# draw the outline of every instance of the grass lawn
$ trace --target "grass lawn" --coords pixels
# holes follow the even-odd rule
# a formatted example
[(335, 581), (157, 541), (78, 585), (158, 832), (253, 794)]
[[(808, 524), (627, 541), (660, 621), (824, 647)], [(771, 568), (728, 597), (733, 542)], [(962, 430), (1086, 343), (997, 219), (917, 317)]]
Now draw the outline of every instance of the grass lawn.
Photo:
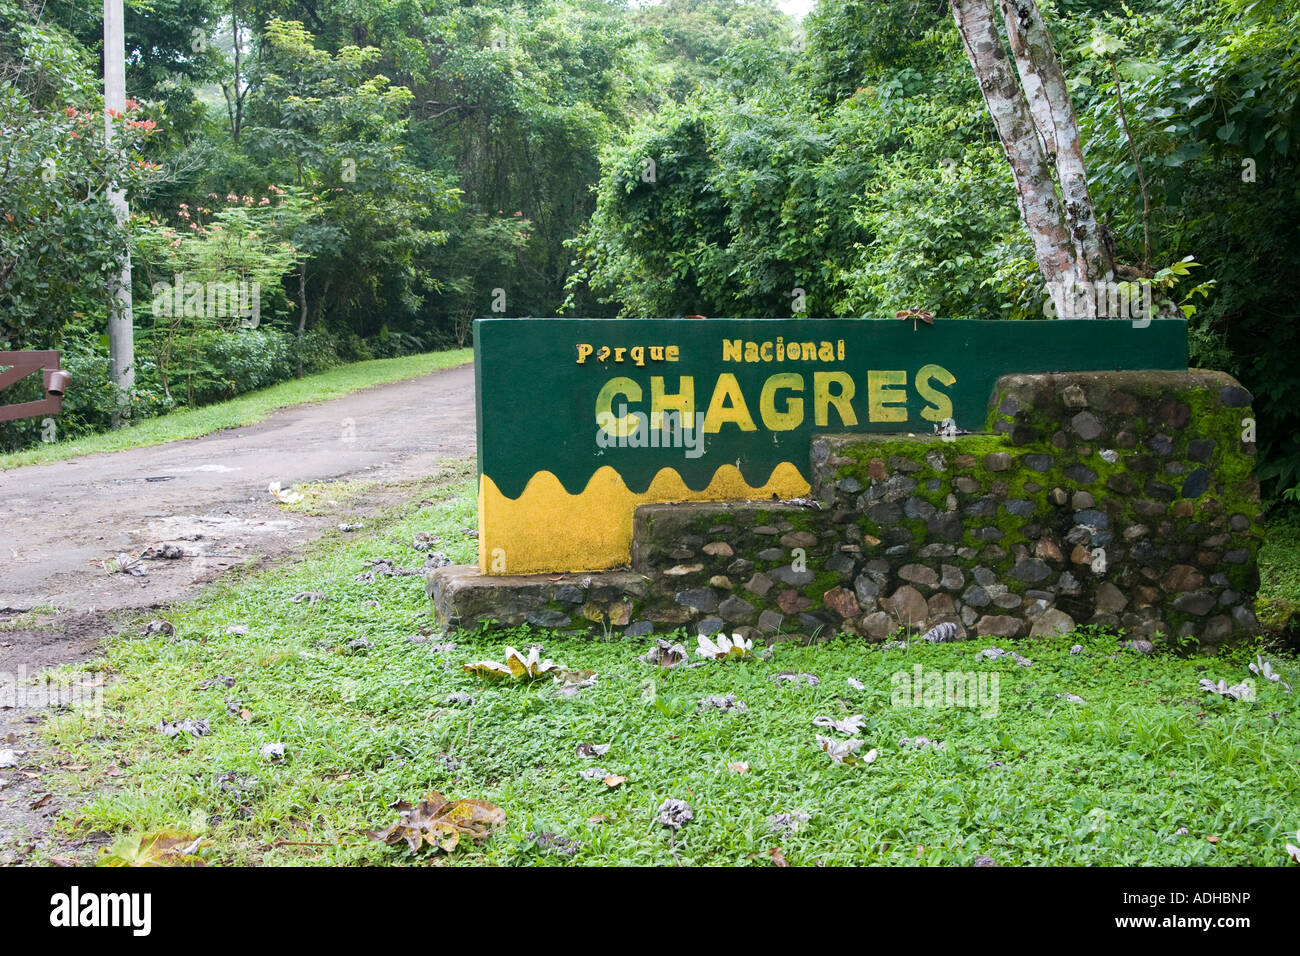
[[(1300, 820), (1300, 694), (1257, 680), (1257, 701), (1238, 701), (1199, 691), (1198, 679), (1243, 681), (1256, 647), (1212, 658), (1116, 653), (1116, 636), (1084, 629), (1067, 638), (1002, 644), (1031, 658), (1033, 666), (975, 660), (988, 639), (887, 651), (853, 638), (811, 646), (778, 642), (771, 658), (666, 670), (642, 662), (651, 640), (562, 638), (548, 633), (456, 634), (454, 650), (439, 652), (410, 638), (432, 624), (420, 576), (357, 577), (375, 559), (418, 568), (425, 558), (411, 543), (418, 531), (433, 535), (432, 547), (459, 563), (475, 559), (473, 482), (465, 467), (416, 491), (413, 501), (353, 534), (333, 534), (297, 565), (247, 575), (166, 616), (178, 629), (173, 637), (133, 632), (108, 640), (100, 666), (112, 676), (102, 717), (67, 712), (48, 721), (43, 731), (67, 756), (46, 785), (72, 793), (77, 806), (58, 826), (72, 835), (106, 832), (122, 848), (163, 827), (208, 840), (200, 852), (212, 864), (772, 864), (774, 847), (792, 864), (969, 864), (982, 853), (1002, 864), (1284, 864)], [(416, 801), (428, 791), (495, 802), (508, 816), (506, 824), (483, 843), (464, 842), (450, 855), (376, 843), (364, 834), (397, 821), (393, 800)], [(461, 666), (535, 641), (557, 662), (599, 672), (596, 685), (564, 698), (551, 682), (489, 684)], [(927, 706), (894, 697), (894, 675), (917, 669), (997, 674), (996, 715), (988, 692), (976, 708)], [(847, 739), (813, 718), (864, 716), (857, 738), (879, 754), (871, 764), (837, 765), (816, 746), (817, 735)], [(695, 817), (676, 833), (655, 822), (659, 807), (669, 797), (688, 801)], [(186, 718), (209, 720), (211, 735), (163, 737), (157, 723)], [(700, 698), (730, 693), (748, 705), (745, 713), (695, 710)], [(773, 832), (768, 817), (782, 813), (808, 815), (795, 832)], [(1269, 654), (1287, 681), (1300, 684), (1295, 656)], [(567, 836), (573, 854), (536, 844), (540, 832)], [(899, 741), (921, 735), (944, 743), (943, 750), (906, 748)], [(813, 672), (817, 685), (774, 681), (779, 672)], [(574, 752), (580, 743), (610, 744), (608, 753), (591, 760)], [(579, 774), (594, 767), (626, 779), (617, 787)], [(266, 743), (283, 743), (285, 758), (273, 762), (259, 753)], [(324, 602), (291, 601), (312, 590), (326, 592)], [(233, 687), (201, 684), (220, 674), (233, 678)], [(451, 694), (470, 694), (473, 703), (448, 702)]]
[(1292, 506), (1291, 510), (1277, 515), (1268, 524), (1265, 541), (1259, 556), (1261, 583), (1257, 601), (1257, 613), (1261, 621), (1279, 631), (1289, 626), (1293, 631), (1300, 622), (1300, 509)]
[(0, 470), (33, 464), (64, 460), (90, 454), (158, 444), (203, 436), (223, 429), (244, 426), (260, 422), (277, 409), (299, 404), (320, 402), (372, 386), (420, 376), (471, 361), (474, 350), (468, 348), (347, 364), (318, 374), (284, 382), (262, 390), (247, 393), (229, 401), (201, 407), (181, 409), (166, 415), (147, 419), (132, 427), (0, 455)]

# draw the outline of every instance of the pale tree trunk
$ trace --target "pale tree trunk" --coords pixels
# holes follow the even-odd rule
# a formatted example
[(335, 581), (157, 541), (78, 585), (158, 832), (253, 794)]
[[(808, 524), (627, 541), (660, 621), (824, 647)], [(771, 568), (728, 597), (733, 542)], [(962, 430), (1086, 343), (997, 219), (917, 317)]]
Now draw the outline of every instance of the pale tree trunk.
[(228, 115), (233, 142), (238, 145), (241, 137), (243, 118), (243, 107), (247, 91), (246, 85), (241, 82), (242, 72), (242, 51), (239, 34), (241, 28), (238, 11), (238, 4), (232, 1), (231, 6), (231, 16), (233, 36), (234, 70), (233, 77), (230, 87), (222, 80), (221, 87), (227, 102)]
[[(1057, 316), (1068, 318), (1096, 318), (1098, 305), (1090, 284), (1113, 279), (1113, 263), (1090, 198), (1077, 122), (1060, 65), (1035, 0), (1000, 0), (1001, 18), (992, 0), (948, 0), (960, 33), (1013, 174), (1021, 216), (1032, 240), (1038, 265)], [(997, 23), (1003, 20), (1017, 68), (1012, 70)]]
[(991, 0), (949, 0), (954, 17), (1013, 174), (1021, 216), (1029, 232), (1039, 267), (1058, 315), (1068, 314), (1065, 290), (1073, 276), (1075, 256), (1057, 194), (1051, 168), (1024, 92), (1008, 61), (996, 23)]
[[(121, 425), (130, 410), (130, 392), (134, 386), (135, 372), (130, 256), (128, 240), (124, 229), (121, 240), (126, 247), (119, 272), (108, 280), (112, 298), (107, 325), (109, 345), (109, 375), (115, 391), (115, 401), (111, 419), (113, 427)], [(124, 25), (122, 0), (103, 0), (104, 26), (105, 138), (106, 146), (111, 146), (114, 134), (111, 112), (125, 113)], [(124, 226), (130, 214), (124, 192), (114, 184), (109, 184), (108, 199), (118, 224)]]
[[(1065, 79), (1051, 39), (1035, 0), (1002, 0), (1001, 6), (1010, 46), (1029, 101), (1030, 109), (1056, 167), (1067, 228), (1074, 241), (1077, 278), (1090, 282), (1110, 281), (1114, 276), (1114, 265), (1088, 191), (1086, 170), (1077, 119)], [(1090, 300), (1086, 310), (1095, 318), (1095, 303)]]
[(306, 260), (300, 263), (299, 280), (299, 293), (300, 315), (297, 333), (297, 376), (300, 380), (303, 376), (302, 349), (308, 313), (306, 285)]

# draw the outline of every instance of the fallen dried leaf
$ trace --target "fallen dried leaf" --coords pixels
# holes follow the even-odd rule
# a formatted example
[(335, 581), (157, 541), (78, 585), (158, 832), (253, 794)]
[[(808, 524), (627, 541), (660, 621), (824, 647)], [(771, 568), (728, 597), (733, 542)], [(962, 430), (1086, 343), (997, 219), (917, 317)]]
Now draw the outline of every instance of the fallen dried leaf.
[(168, 737), (173, 737), (183, 733), (187, 733), (196, 738), (208, 736), (211, 732), (207, 719), (197, 720), (185, 718), (179, 721), (159, 721), (159, 731)]
[(788, 813), (778, 813), (768, 817), (767, 821), (770, 829), (787, 836), (796, 832), (810, 819), (809, 814), (799, 811), (795, 811)]
[(1198, 686), (1207, 691), (1238, 700), (1244, 700), (1249, 701), (1254, 699), (1254, 690), (1252, 684), (1248, 682), (1243, 682), (1229, 687), (1224, 680), (1220, 679), (1217, 683), (1208, 679), (1201, 679)]
[(125, 553), (119, 553), (114, 560), (105, 563), (105, 569), (110, 573), (122, 573), (132, 576), (144, 576), (148, 574), (148, 570), (138, 558)]
[(593, 670), (586, 670), (570, 671), (566, 670), (555, 676), (554, 681), (558, 685), (557, 692), (563, 696), (571, 696), (582, 690), (595, 686), (598, 674)]
[(749, 708), (745, 702), (737, 699), (733, 693), (722, 696), (712, 695), (700, 700), (697, 705), (696, 711), (714, 709), (725, 712), (746, 713)]
[(859, 714), (839, 720), (826, 716), (815, 717), (813, 721), (814, 725), (833, 729), (840, 733), (851, 736), (859, 731), (866, 724), (866, 718)]
[(506, 814), (500, 807), (483, 800), (464, 800), (448, 801), (438, 792), (429, 792), (415, 808), (401, 801), (390, 806), (399, 811), (399, 821), (383, 831), (366, 831), (372, 839), (392, 845), (405, 840), (413, 853), (425, 844), (449, 853), (456, 848), (462, 835), (478, 841), (484, 839), (506, 822)]
[(507, 646), (505, 650), (505, 664), (492, 661), (481, 661), (464, 665), (464, 670), (482, 677), (493, 679), (510, 678), (519, 681), (533, 680), (553, 672), (563, 670), (563, 666), (549, 660), (541, 660), (542, 646), (534, 644), (530, 648), (527, 657), (515, 648)]
[(129, 836), (121, 838), (99, 858), (98, 865), (109, 867), (196, 866), (205, 866), (204, 860), (196, 854), (208, 841), (201, 837), (177, 831), (165, 829), (144, 835), (137, 840)]
[(268, 488), (268, 492), (281, 503), (286, 504), (293, 504), (302, 500), (303, 496), (301, 493), (287, 489), (282, 489), (281, 482), (277, 481), (269, 482)]
[(674, 798), (669, 798), (662, 803), (658, 811), (657, 820), (661, 825), (675, 830), (679, 829), (693, 818), (693, 811), (689, 804), (682, 800)]
[(1014, 652), (1007, 651), (1001, 648), (995, 647), (990, 647), (976, 653), (976, 660), (996, 660), (1007, 655), (1016, 661), (1017, 665), (1027, 667), (1032, 666), (1032, 661)]
[(649, 651), (642, 659), (647, 663), (667, 668), (677, 667), (688, 660), (688, 653), (682, 643), (674, 644), (662, 639), (656, 639), (656, 646)]
[(148, 546), (141, 554), (142, 558), (153, 560), (177, 560), (184, 556), (185, 552), (178, 546), (167, 542)]
[(951, 622), (943, 622), (928, 630), (921, 636), (921, 640), (932, 643), (941, 643), (954, 641), (958, 634), (958, 626)]
[(776, 866), (781, 868), (785, 868), (789, 865), (784, 856), (782, 851), (779, 847), (775, 847), (769, 850), (769, 855)]
[(866, 743), (861, 740), (853, 739), (846, 741), (836, 741), (819, 735), (816, 739), (819, 748), (829, 756), (834, 762), (848, 765), (867, 764), (873, 763), (878, 754), (877, 750), (873, 749), (864, 755), (858, 755), (857, 751)]
[(528, 835), (528, 839), (541, 849), (569, 856), (573, 856), (581, 847), (581, 842), (563, 835), (546, 831), (536, 831)]
[(1271, 662), (1264, 659), (1261, 655), (1257, 655), (1255, 662), (1250, 664), (1248, 668), (1251, 672), (1271, 682), (1278, 683), (1289, 693), (1293, 690), (1292, 686), (1288, 683), (1282, 681), (1281, 675), (1273, 671)]
[(697, 655), (712, 660), (738, 660), (752, 657), (752, 641), (744, 638), (738, 634), (734, 634), (729, 637), (719, 632), (712, 641), (701, 634), (697, 637), (698, 644)]

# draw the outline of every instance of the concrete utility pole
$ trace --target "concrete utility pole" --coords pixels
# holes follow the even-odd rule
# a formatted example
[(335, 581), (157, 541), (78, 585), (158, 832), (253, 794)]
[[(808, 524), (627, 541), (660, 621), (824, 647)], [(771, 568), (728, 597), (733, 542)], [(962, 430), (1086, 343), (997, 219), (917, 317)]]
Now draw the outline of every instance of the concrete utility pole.
[[(114, 427), (121, 424), (122, 414), (128, 404), (128, 394), (134, 384), (133, 310), (131, 284), (131, 264), (128, 246), (119, 275), (109, 281), (112, 301), (108, 323), (110, 378), (117, 391), (117, 407), (113, 416)], [(105, 135), (106, 145), (112, 145), (114, 130), (110, 111), (125, 113), (125, 85), (123, 0), (104, 0), (104, 41)], [(125, 193), (114, 185), (109, 186), (108, 197), (119, 225), (125, 226), (129, 213)]]

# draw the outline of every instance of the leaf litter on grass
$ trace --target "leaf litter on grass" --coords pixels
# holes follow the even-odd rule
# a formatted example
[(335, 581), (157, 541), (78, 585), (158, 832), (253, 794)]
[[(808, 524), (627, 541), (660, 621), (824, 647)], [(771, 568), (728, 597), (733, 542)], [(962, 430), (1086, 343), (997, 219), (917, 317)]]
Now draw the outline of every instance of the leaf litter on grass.
[(448, 853), (454, 851), (463, 837), (478, 841), (484, 840), (496, 829), (505, 824), (507, 815), (501, 808), (487, 801), (474, 799), (448, 800), (440, 793), (431, 790), (416, 806), (399, 800), (388, 807), (399, 812), (399, 820), (383, 831), (365, 831), (371, 839), (391, 845), (406, 841), (412, 853), (418, 852), (423, 845)]
[[(383, 773), (400, 793), (415, 775), (434, 784), (457, 775), (487, 799), (518, 806), (520, 818), (554, 820), (546, 832), (564, 833), (564, 820), (604, 820), (603, 834), (582, 852), (594, 862), (669, 862), (644, 844), (645, 813), (631, 812), (645, 787), (665, 787), (695, 805), (692, 838), (672, 851), (684, 861), (723, 864), (786, 845), (759, 822), (737, 841), (709, 821), (715, 812), (755, 814), (802, 803), (827, 824), (799, 833), (799, 858), (841, 863), (871, 858), (911, 860), (912, 846), (925, 845), (923, 863), (964, 863), (991, 847), (949, 845), (952, 839), (988, 831), (987, 812), (999, 814), (998, 858), (1006, 863), (1236, 863), (1279, 858), (1293, 819), (1242, 829), (1251, 807), (1281, 805), (1285, 782), (1275, 769), (1297, 744), (1292, 701), (1277, 682), (1259, 679), (1264, 705), (1193, 697), (1195, 663), (1125, 650), (1117, 668), (1108, 657), (1120, 641), (1087, 629), (1036, 643), (1035, 669), (1022, 670), (1001, 650), (1002, 710), (995, 725), (960, 707), (925, 713), (888, 707), (888, 680), (900, 653), (874, 654), (878, 646), (845, 637), (814, 646), (778, 642), (772, 659), (727, 669), (710, 660), (689, 671), (684, 645), (676, 668), (646, 670), (631, 659), (649, 642), (552, 636), (546, 643), (559, 661), (581, 654), (583, 665), (602, 671), (601, 685), (565, 701), (549, 688), (538, 694), (475, 688), (459, 662), (494, 656), (502, 634), (457, 632), (440, 639), (461, 643), (455, 665), (401, 639), (429, 622), (427, 597), (414, 578), (385, 583), (383, 623), (364, 607), (374, 588), (350, 579), (373, 553), (360, 537), (332, 544), (329, 557), (280, 574), (198, 609), (178, 608), (172, 618), (188, 634), (218, 634), (231, 619), (255, 623), (252, 636), (183, 646), (163, 641), (110, 643), (110, 664), (120, 673), (119, 690), (139, 685), (142, 665), (150, 666), (148, 681), (171, 700), (189, 700), (197, 680), (232, 668), (230, 655), (251, 647), (254, 658), (281, 669), (274, 687), (258, 680), (257, 727), (303, 726), (294, 760), (275, 770), (276, 786), (262, 789), (257, 817), (292, 813), (344, 759), (373, 770), (336, 783), (338, 797), (312, 827), (357, 830), (366, 825), (364, 791)], [(167, 787), (148, 793), (142, 781), (184, 779), (215, 753), (223, 770), (238, 767), (258, 745), (222, 727), (201, 750), (153, 749), (142, 738), (152, 717), (139, 693), (123, 698), (130, 734), (114, 737), (112, 761), (132, 757), (122, 794), (96, 797), (85, 826), (117, 832), (134, 826), (132, 801), (146, 801), (160, 819), (176, 819)], [(973, 771), (935, 791), (933, 762), (917, 754), (850, 776), (824, 755), (809, 775), (807, 725), (818, 714), (844, 719), (834, 703), (840, 693), (871, 718), (860, 736), (890, 740), (922, 732), (945, 737), (953, 753), (943, 761), (971, 759)], [(1053, 815), (1077, 793), (1098, 788), (1106, 791), (1110, 826), (1067, 846), (1051, 840)], [(619, 767), (600, 768), (589, 786), (574, 780), (573, 746), (580, 740), (616, 740)], [(912, 640), (907, 663), (968, 671), (974, 646)], [(328, 616), (281, 612), (284, 594), (341, 580)], [(867, 827), (860, 788), (881, 785), (883, 767), (894, 796), (874, 832), (859, 839), (835, 821)], [(376, 636), (371, 656), (278, 656), (265, 649), (275, 643), (336, 648), (369, 632)], [(752, 705), (745, 720), (690, 718), (702, 695), (730, 693)], [(347, 863), (380, 861), (385, 846), (368, 841), (327, 851)], [(254, 823), (230, 817), (216, 826), (236, 860)], [(512, 859), (506, 841), (494, 841), (470, 862), (503, 863)], [(1069, 689), (1088, 698), (1089, 707), (1050, 705), (1051, 694)], [(466, 727), (471, 711), (445, 706), (448, 695), (467, 691), (480, 698)], [(328, 690), (346, 675), (366, 691), (342, 701)], [(1224, 839), (1168, 839), (1180, 824)], [(453, 543), (472, 512), (472, 487), (463, 520), (438, 529)], [(1226, 773), (1244, 784), (1240, 796), (1214, 789)], [(503, 632), (523, 649), (538, 632), (520, 628)], [(1014, 784), (1025, 773), (1043, 774), (1032, 792)], [(1255, 649), (1227, 660), (1244, 674)], [(441, 763), (450, 746), (464, 762), (452, 771)], [(931, 818), (935, 805), (953, 805), (942, 827)], [(742, 760), (763, 770), (743, 775), (726, 767)], [(909, 831), (909, 838), (882, 838), (878, 826)], [(617, 775), (635, 780), (615, 789), (596, 783)], [(1272, 672), (1288, 676), (1289, 656), (1272, 660)], [(402, 754), (403, 762), (374, 762), (371, 753)], [(1162, 797), (1179, 811), (1155, 821)], [(1070, 658), (1068, 648), (1080, 639), (1089, 653)], [(315, 738), (332, 740), (323, 754)]]

